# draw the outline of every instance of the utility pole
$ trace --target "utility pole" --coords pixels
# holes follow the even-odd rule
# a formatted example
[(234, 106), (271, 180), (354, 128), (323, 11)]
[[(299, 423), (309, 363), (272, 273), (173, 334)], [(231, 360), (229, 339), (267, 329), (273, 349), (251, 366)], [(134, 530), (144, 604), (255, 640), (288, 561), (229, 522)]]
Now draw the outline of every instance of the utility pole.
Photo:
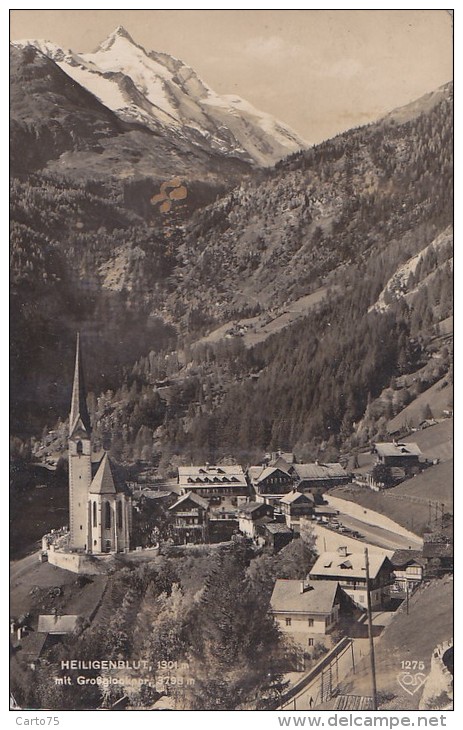
[(367, 604), (368, 630), (369, 637), (370, 655), (371, 680), (372, 692), (372, 697), (373, 711), (377, 711), (377, 698), (376, 677), (375, 662), (374, 645), (372, 619), (371, 604), (370, 588), (369, 567), (368, 550), (366, 547), (364, 553), (365, 557)]

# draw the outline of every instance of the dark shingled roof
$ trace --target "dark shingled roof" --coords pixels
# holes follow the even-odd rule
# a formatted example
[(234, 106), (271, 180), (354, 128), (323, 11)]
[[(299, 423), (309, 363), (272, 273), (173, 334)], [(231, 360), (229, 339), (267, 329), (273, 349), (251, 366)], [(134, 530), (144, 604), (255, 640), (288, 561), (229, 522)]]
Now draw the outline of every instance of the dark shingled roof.
[(448, 558), (453, 557), (454, 550), (452, 544), (443, 543), (425, 542), (423, 548), (423, 558)]
[[(94, 476), (89, 491), (90, 494), (113, 494), (121, 492), (128, 494), (130, 493), (120, 473), (120, 469), (110, 458), (107, 452), (105, 451)], [(92, 469), (93, 472), (93, 464)]]
[(174, 510), (178, 506), (187, 500), (192, 502), (204, 509), (208, 509), (209, 503), (207, 500), (193, 492), (188, 492), (179, 498), (168, 510)]
[(244, 505), (239, 509), (240, 513), (248, 514), (251, 515), (257, 511), (260, 511), (263, 507), (268, 509), (268, 505), (266, 505), (262, 502), (251, 502)]
[(23, 637), (20, 642), (21, 650), (21, 655), (29, 661), (35, 661), (40, 657), (47, 639), (47, 633), (30, 632), (31, 633)]
[(108, 455), (109, 454), (105, 453), (95, 476), (93, 479), (89, 490), (90, 494), (115, 494), (116, 490)]
[(423, 552), (419, 550), (412, 550), (403, 549), (399, 550), (396, 550), (390, 559), (394, 567), (404, 566), (410, 563), (415, 562), (421, 565), (424, 565)]
[(265, 524), (265, 529), (272, 534), (280, 533), (281, 534), (292, 534), (292, 530), (283, 523), (272, 523)]
[(295, 464), (296, 473), (301, 480), (318, 480), (338, 478), (343, 477), (347, 477), (347, 474), (343, 467), (338, 463), (308, 463), (306, 464)]
[(296, 491), (293, 491), (286, 495), (280, 499), (280, 503), (287, 504), (292, 504), (296, 502), (314, 503), (314, 498), (312, 494), (307, 494)]

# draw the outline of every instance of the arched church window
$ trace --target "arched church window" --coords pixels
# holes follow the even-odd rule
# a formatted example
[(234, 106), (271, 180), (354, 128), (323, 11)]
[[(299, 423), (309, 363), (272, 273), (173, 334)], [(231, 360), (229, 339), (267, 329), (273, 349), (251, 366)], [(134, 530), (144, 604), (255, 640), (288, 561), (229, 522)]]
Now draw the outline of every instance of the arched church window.
[(105, 528), (110, 530), (111, 526), (111, 506), (109, 502), (105, 502)]
[(82, 441), (79, 440), (76, 445), (77, 454), (79, 454), (79, 455), (83, 454), (83, 446)]
[(122, 502), (118, 502), (117, 510), (118, 514), (118, 525), (119, 529), (122, 529), (123, 525), (123, 507)]
[(97, 505), (95, 501), (93, 501), (93, 526), (96, 527), (97, 525)]

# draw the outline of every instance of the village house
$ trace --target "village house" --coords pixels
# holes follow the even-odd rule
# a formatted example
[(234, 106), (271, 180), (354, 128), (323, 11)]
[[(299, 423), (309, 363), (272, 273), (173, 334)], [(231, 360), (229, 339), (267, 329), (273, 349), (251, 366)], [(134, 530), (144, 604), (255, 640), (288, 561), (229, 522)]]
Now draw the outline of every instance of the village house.
[(273, 460), (265, 461), (261, 466), (252, 466), (248, 468), (247, 473), (248, 479), (256, 500), (274, 505), (277, 509), (280, 499), (295, 488), (300, 492), (307, 494), (313, 494), (316, 499), (320, 499), (322, 493), (333, 487), (349, 483), (351, 479), (340, 463), (329, 463), (325, 464), (320, 462), (301, 464), (295, 462), (293, 454), (283, 454), (278, 452)]
[(257, 535), (263, 538), (266, 546), (276, 553), (291, 542), (294, 536), (294, 531), (284, 523), (278, 522), (267, 522), (266, 524), (257, 524)]
[(286, 494), (292, 490), (294, 483), (294, 478), (287, 470), (279, 467), (269, 466), (250, 466), (247, 472), (248, 478), (256, 501), (270, 505), (275, 505)]
[(76, 627), (78, 615), (70, 615), (47, 614), (38, 616), (38, 623), (37, 632), (54, 636), (61, 636), (73, 633)]
[(445, 536), (439, 537), (425, 535), (423, 550), (423, 557), (426, 562), (426, 574), (439, 576), (453, 572), (454, 558), (454, 548), (452, 543), (445, 539)]
[(285, 468), (294, 464), (296, 460), (294, 453), (290, 452), (285, 452), (279, 449), (278, 451), (267, 453), (264, 458), (264, 462), (269, 466), (279, 466), (278, 462), (280, 461), (286, 465)]
[(414, 550), (404, 550), (395, 550), (391, 558), (391, 562), (394, 570), (394, 582), (390, 589), (391, 597), (405, 597), (410, 594), (419, 586), (423, 579), (426, 561), (423, 557), (422, 551)]
[(323, 522), (327, 523), (332, 521), (334, 519), (339, 515), (339, 510), (329, 506), (328, 504), (322, 504), (320, 505), (316, 504), (313, 511), (313, 518), (318, 522)]
[(209, 505), (208, 501), (192, 492), (187, 492), (176, 501), (169, 509), (174, 518), (173, 529), (177, 543), (181, 544), (194, 543), (195, 544), (207, 542), (208, 538), (208, 517)]
[(133, 495), (134, 507), (138, 511), (142, 505), (148, 504), (165, 508), (169, 507), (176, 502), (179, 496), (178, 494), (172, 491), (167, 491), (144, 489), (136, 495)]
[(271, 610), (282, 632), (289, 636), (310, 654), (318, 643), (329, 648), (332, 642), (330, 635), (338, 622), (340, 606), (340, 593), (338, 583), (330, 580), (311, 581), (278, 579), (275, 584), (270, 603)]
[(312, 516), (314, 512), (315, 502), (313, 495), (309, 494), (304, 494), (298, 491), (294, 490), (280, 499), (279, 503), (280, 511), (284, 515), (286, 524), (290, 529), (300, 532), (300, 521), (301, 517)]
[(257, 537), (257, 526), (268, 523), (273, 521), (274, 514), (274, 510), (272, 506), (261, 502), (250, 502), (250, 503), (243, 505), (238, 512), (239, 524), (239, 530), (248, 537), (253, 539)]
[(249, 490), (245, 475), (240, 465), (212, 466), (207, 464), (203, 466), (178, 466), (178, 483), (181, 493), (193, 492), (208, 500), (210, 504), (216, 504), (231, 498), (235, 505), (248, 499)]
[(10, 647), (13, 652), (19, 652), (21, 660), (33, 670), (36, 669), (46, 651), (61, 641), (64, 637), (73, 633), (78, 625), (78, 615), (61, 615), (57, 614), (39, 615), (37, 630), (35, 631), (29, 626), (20, 621), (11, 621), (11, 631), (13, 635), (10, 639)]
[(210, 542), (220, 542), (230, 540), (233, 534), (237, 532), (239, 528), (238, 512), (239, 508), (235, 506), (229, 501), (223, 501), (220, 505), (210, 508), (209, 517), (209, 538)]
[(363, 482), (373, 491), (378, 492), (396, 486), (406, 479), (408, 478), (408, 470), (400, 467), (384, 467), (385, 473), (379, 474), (374, 471), (365, 473)]
[(317, 460), (315, 463), (295, 464), (295, 468), (296, 484), (298, 491), (306, 493), (309, 492), (320, 495), (326, 490), (349, 483), (351, 479), (349, 475), (345, 470), (340, 463), (323, 463)]
[(22, 661), (30, 667), (30, 669), (35, 670), (45, 652), (50, 646), (49, 635), (45, 633), (31, 632), (22, 637), (17, 643), (12, 644), (12, 649), (20, 650), (20, 656)]
[(373, 445), (373, 452), (377, 457), (378, 463), (382, 464), (389, 467), (398, 467), (405, 470), (410, 474), (414, 469), (418, 471), (420, 468), (420, 457), (422, 457), (422, 453), (419, 447), (416, 443), (405, 443), (395, 441), (391, 442), (377, 443)]
[[(365, 558), (363, 553), (353, 553), (343, 546), (335, 552), (326, 552), (319, 556), (311, 570), (309, 576), (311, 581), (321, 580), (338, 582), (343, 591), (359, 606), (366, 609), (367, 605), (367, 588)], [(389, 601), (390, 586), (393, 581), (393, 567), (387, 556), (380, 552), (372, 552), (369, 556), (369, 568), (371, 604), (373, 609), (385, 608)]]

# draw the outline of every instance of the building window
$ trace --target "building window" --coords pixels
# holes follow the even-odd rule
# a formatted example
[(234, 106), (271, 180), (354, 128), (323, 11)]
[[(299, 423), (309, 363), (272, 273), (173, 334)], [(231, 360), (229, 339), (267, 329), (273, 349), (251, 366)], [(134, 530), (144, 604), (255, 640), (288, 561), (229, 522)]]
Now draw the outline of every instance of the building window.
[(314, 619), (310, 618), (308, 620), (308, 625), (309, 627), (313, 627), (314, 625)]
[(76, 445), (76, 450), (78, 455), (84, 454), (83, 453), (83, 446), (82, 441), (79, 440)]
[(308, 641), (308, 645), (309, 647), (313, 647), (314, 645), (314, 640), (313, 638), (309, 638)]
[(95, 500), (93, 503), (93, 526), (96, 527), (97, 523), (97, 506)]
[(97, 544), (97, 540), (94, 540), (94, 543), (93, 543), (95, 547)]
[(109, 502), (105, 502), (105, 529), (110, 529), (111, 527), (111, 507)]
[(285, 619), (286, 623), (286, 626), (291, 626), (291, 618), (287, 618)]
[(117, 510), (118, 514), (118, 525), (119, 529), (122, 529), (123, 525), (123, 517), (122, 502), (118, 502)]

